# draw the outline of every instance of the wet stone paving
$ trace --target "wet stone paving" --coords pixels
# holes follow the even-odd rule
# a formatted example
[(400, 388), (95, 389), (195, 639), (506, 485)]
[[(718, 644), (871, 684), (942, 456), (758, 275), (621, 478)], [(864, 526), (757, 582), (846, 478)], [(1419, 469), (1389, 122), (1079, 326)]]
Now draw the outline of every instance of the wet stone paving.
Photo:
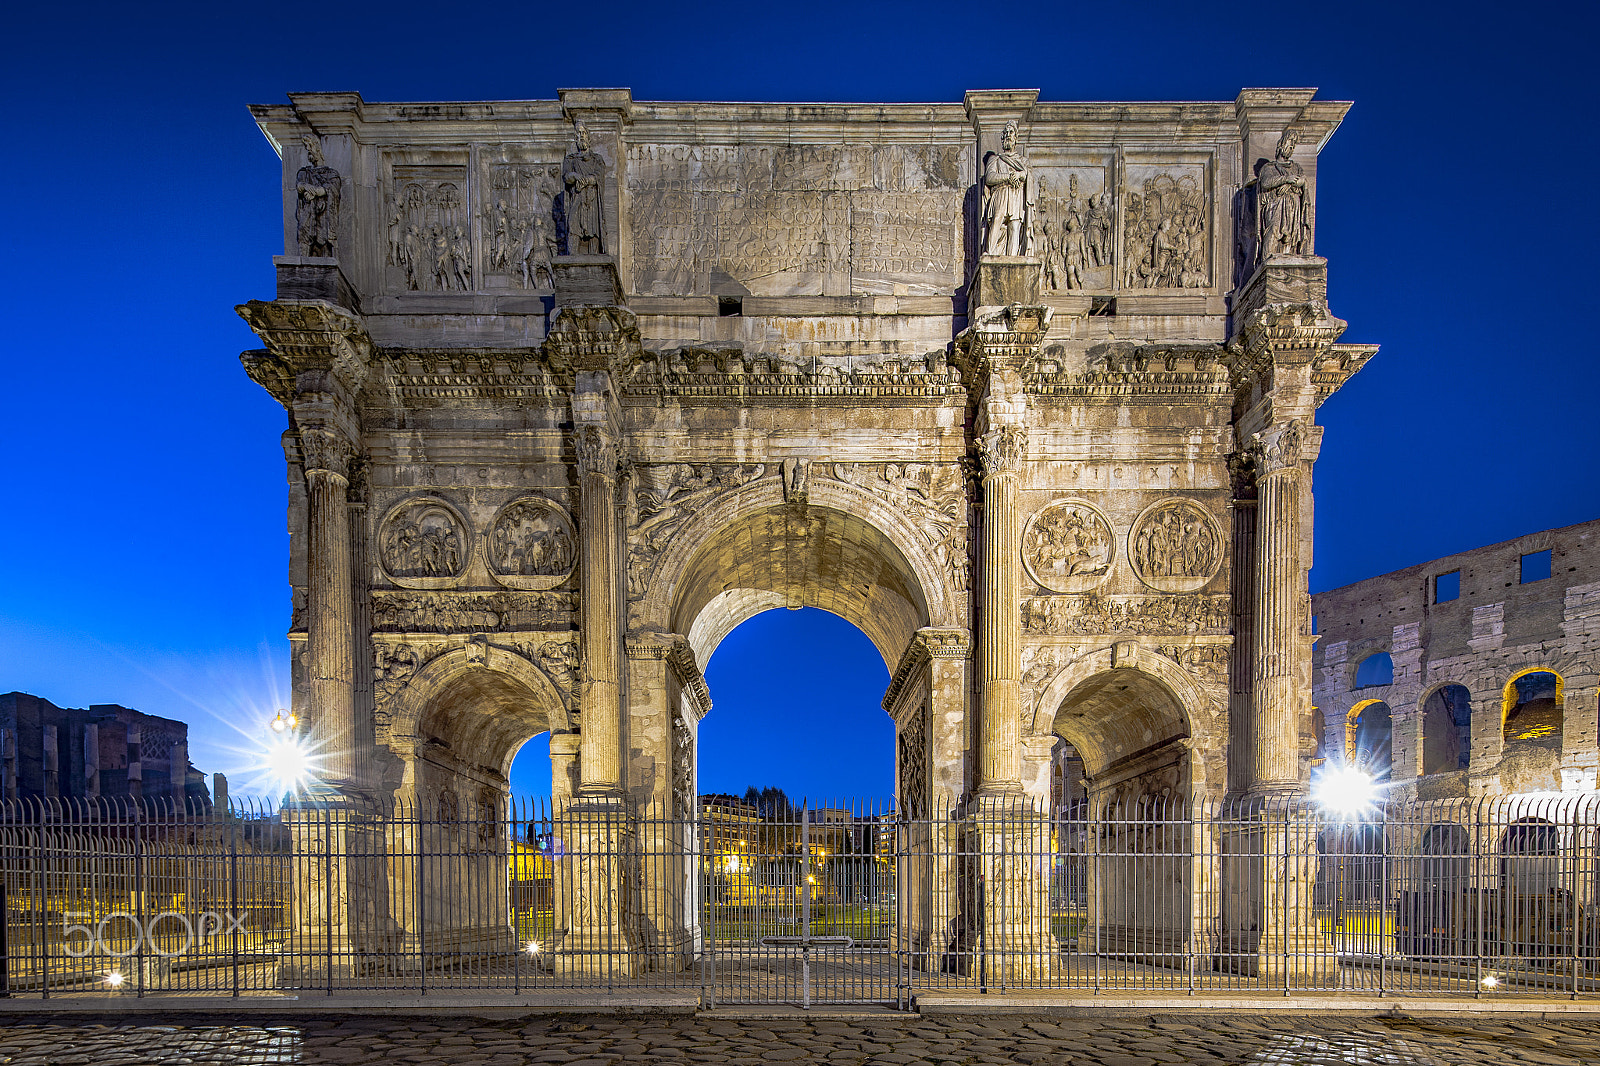
[(14, 1016), (0, 1024), (0, 1064), (11, 1066), (248, 1066), (301, 1063), (353, 1066), (523, 1066), (611, 1066), (618, 1063), (727, 1064), (823, 1063), (844, 1066), (922, 1063), (974, 1066), (1071, 1063), (1092, 1066), (1234, 1063), (1270, 1066), (1444, 1066), (1488, 1064), (1559, 1066), (1600, 1064), (1600, 1020), (1551, 1022), (1522, 1017), (1454, 1018), (1261, 1015), (1230, 1017), (1225, 1009), (1204, 1014), (1128, 1017), (1001, 1016), (924, 1018), (910, 1015), (868, 1019), (732, 1019), (713, 1017), (541, 1017), (494, 1021), (455, 1017), (344, 1017), (219, 1023), (218, 1018), (100, 1023)]

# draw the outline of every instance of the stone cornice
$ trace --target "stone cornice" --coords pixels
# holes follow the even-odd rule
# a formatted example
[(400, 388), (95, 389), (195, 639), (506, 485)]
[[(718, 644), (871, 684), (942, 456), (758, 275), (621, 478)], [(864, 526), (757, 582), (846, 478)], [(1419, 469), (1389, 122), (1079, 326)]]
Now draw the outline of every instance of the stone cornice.
[(247, 352), (244, 359), (247, 372), (277, 398), (285, 379), (309, 370), (327, 370), (352, 395), (359, 391), (367, 376), (376, 349), (359, 315), (325, 301), (249, 301), (235, 309), (266, 344), (266, 359)]
[(666, 663), (689, 698), (697, 721), (710, 711), (712, 702), (692, 647), (687, 638), (679, 634), (646, 633), (627, 642), (626, 653), (629, 660), (646, 661), (662, 661)]
[(897, 665), (882, 701), (882, 707), (893, 716), (904, 692), (922, 665), (936, 659), (967, 659), (970, 655), (972, 646), (969, 632), (965, 629), (950, 627), (924, 627), (914, 633)]
[(369, 382), (369, 397), (397, 397), (403, 401), (505, 400), (514, 402), (543, 401), (562, 404), (573, 385), (573, 374), (553, 372), (539, 349), (405, 349), (385, 348), (375, 362), (375, 375)]
[(632, 312), (623, 307), (600, 305), (587, 305), (562, 308), (546, 339), (544, 348), (549, 366), (560, 375), (583, 370), (625, 372), (639, 360), (642, 350), (637, 320)]
[(1032, 396), (1054, 396), (1115, 402), (1142, 396), (1166, 399), (1175, 396), (1224, 397), (1232, 395), (1232, 379), (1226, 363), (1226, 352), (1218, 345), (1158, 343), (1150, 344), (1117, 343), (1089, 349), (1086, 371), (1067, 371), (1059, 348), (1055, 344), (1024, 364), (1021, 376), (1024, 389)]

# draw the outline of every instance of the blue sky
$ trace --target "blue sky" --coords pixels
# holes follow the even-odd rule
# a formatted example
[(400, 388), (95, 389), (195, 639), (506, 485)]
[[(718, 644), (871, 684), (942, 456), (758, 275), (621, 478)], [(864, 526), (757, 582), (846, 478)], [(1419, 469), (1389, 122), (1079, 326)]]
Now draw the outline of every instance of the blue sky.
[[(1240, 6), (1158, 3), (1131, 5), (749, 4), (453, 7), (436, 5), (24, 5), (9, 14), (0, 73), (8, 101), (7, 254), (0, 256), (0, 361), (11, 519), (0, 525), (0, 691), (27, 690), (69, 707), (111, 701), (190, 721), (196, 765), (240, 774), (286, 692), (283, 412), (239, 370), (237, 352), (257, 345), (232, 306), (273, 292), (271, 257), (280, 247), (277, 162), (244, 109), (294, 90), (357, 89), (372, 100), (551, 98), (558, 87), (630, 86), (636, 99), (960, 100), (966, 88), (1038, 87), (1044, 100), (1232, 99), (1241, 86), (1309, 86), (1356, 106), (1321, 158), (1318, 251), (1330, 258), (1330, 302), (1354, 341), (1382, 343), (1384, 351), (1323, 408), (1314, 588), (1325, 588), (1522, 533), (1596, 518), (1600, 473), (1592, 408), (1600, 377), (1593, 338), (1596, 140), (1592, 5), (1375, 4)], [(707, 789), (776, 782), (793, 791), (883, 793), (889, 780), (882, 664), (864, 638), (800, 632), (826, 655), (772, 657), (772, 626), (813, 624), (798, 611), (737, 632), (708, 667), (717, 707), (707, 725), (701, 779)], [(791, 733), (753, 741), (750, 723), (819, 674), (833, 687), (787, 718)], [(803, 754), (799, 739), (870, 721), (879, 739), (837, 746), (833, 760)]]

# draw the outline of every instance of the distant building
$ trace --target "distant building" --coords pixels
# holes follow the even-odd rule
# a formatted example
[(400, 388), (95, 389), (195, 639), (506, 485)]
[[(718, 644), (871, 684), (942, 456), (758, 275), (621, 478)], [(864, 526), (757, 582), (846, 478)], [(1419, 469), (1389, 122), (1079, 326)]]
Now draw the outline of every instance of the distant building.
[(1387, 776), (1397, 797), (1441, 798), (1596, 789), (1599, 767), (1597, 691), (1600, 672), (1600, 521), (1590, 521), (1467, 551), (1314, 595), (1312, 609), (1318, 640), (1313, 659), (1322, 758), (1360, 762)]
[(46, 699), (18, 692), (0, 695), (0, 796), (7, 800), (37, 798), (135, 798), (170, 804), (176, 810), (209, 810), (211, 802), (204, 775), (188, 762), (187, 724), (116, 705), (92, 705), (86, 709), (59, 708)]

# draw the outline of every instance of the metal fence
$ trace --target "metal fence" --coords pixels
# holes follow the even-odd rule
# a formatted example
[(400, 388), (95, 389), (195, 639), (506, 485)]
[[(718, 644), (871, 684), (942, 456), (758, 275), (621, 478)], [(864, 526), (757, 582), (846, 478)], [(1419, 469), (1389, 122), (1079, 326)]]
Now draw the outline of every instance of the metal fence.
[(1600, 991), (1600, 796), (1548, 794), (1386, 806), (1361, 819), (1332, 819), (1308, 804), (1188, 803), (1157, 797), (1044, 812), (1020, 802), (971, 804), (912, 821), (888, 807), (849, 803), (758, 809), (730, 801), (704, 801), (692, 819), (603, 805), (484, 798), (464, 806), (447, 792), (423, 809), (369, 810), (326, 801), (188, 813), (131, 803), (35, 801), (0, 804), (0, 890), (5, 894), (0, 994), (289, 996), (338, 993), (657, 989), (699, 993), (704, 1003), (909, 1003), (926, 991), (1056, 989), (1085, 991), (1340, 990), (1399, 995), (1588, 995)]

